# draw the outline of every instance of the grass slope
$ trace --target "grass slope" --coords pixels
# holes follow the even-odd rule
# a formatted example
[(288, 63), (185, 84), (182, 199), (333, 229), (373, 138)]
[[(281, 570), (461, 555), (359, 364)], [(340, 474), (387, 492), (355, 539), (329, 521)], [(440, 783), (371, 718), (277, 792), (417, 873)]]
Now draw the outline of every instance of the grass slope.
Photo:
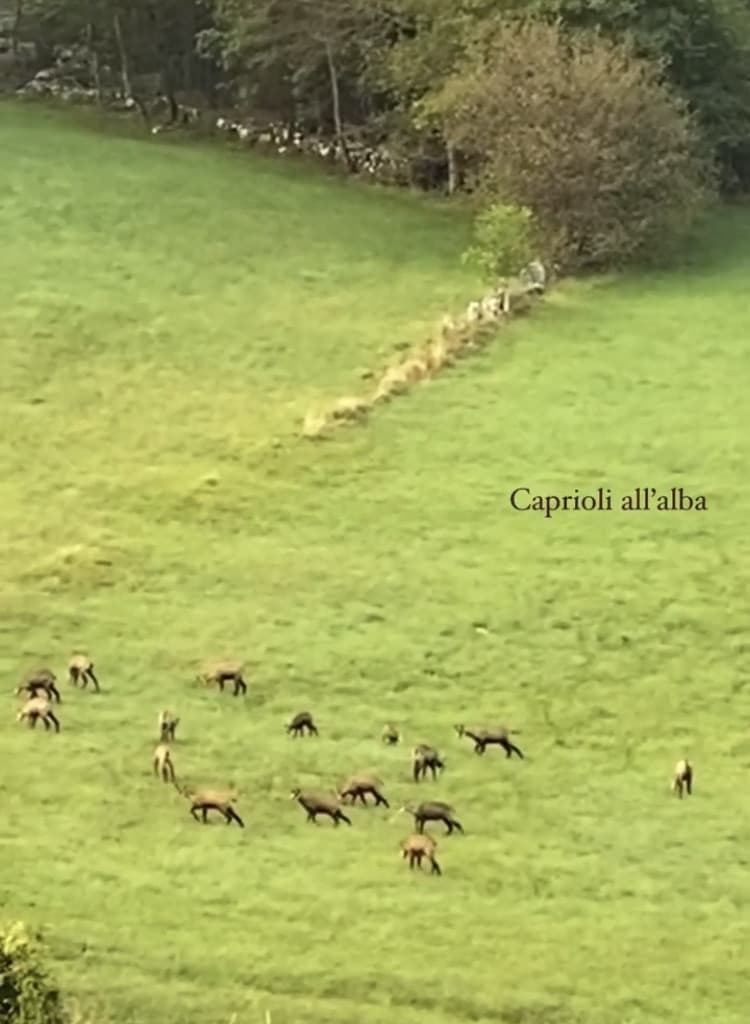
[[(105, 689), (100, 697), (65, 689), (60, 737), (18, 728), (10, 695), (0, 722), (4, 809), (0, 840), (0, 908), (45, 929), (63, 986), (120, 1024), (256, 1024), (270, 1008), (274, 1024), (491, 1024), (745, 1024), (750, 989), (747, 969), (750, 825), (744, 810), (750, 752), (746, 602), (750, 578), (747, 416), (750, 216), (739, 209), (721, 218), (681, 273), (567, 288), (485, 353), (321, 446), (289, 436), (311, 399), (356, 389), (358, 371), (469, 294), (474, 283), (455, 265), (466, 227), (445, 210), (219, 151), (98, 136), (52, 114), (0, 106), (0, 182), (6, 243), (0, 250), (0, 422), (2, 571), (0, 668), (8, 694), (30, 663), (62, 665), (78, 644), (93, 652)], [(352, 828), (311, 827), (287, 796), (294, 783), (330, 786), (352, 769), (380, 771), (394, 809), (419, 790), (409, 780), (407, 746), (424, 739), (446, 751), (444, 778), (421, 788), (455, 804), (468, 834), (438, 840), (444, 878), (414, 877), (396, 855), (408, 821), (355, 808)], [(524, 483), (540, 491), (680, 485), (708, 496), (708, 513), (521, 514), (508, 508), (507, 492)], [(177, 772), (195, 781), (238, 784), (247, 830), (195, 825), (178, 795), (148, 775), (156, 714), (163, 705), (180, 712)], [(452, 732), (453, 722), (485, 719), (516, 724), (526, 761), (476, 757)], [(196, 661), (223, 653), (247, 657), (253, 667), (246, 701), (203, 691), (192, 682)], [(686, 750), (696, 762), (696, 795), (681, 804), (667, 793), (672, 762)], [(283, 734), (284, 721), (303, 706), (316, 712), (321, 738), (294, 742)], [(406, 744), (386, 750), (376, 740), (385, 719), (401, 723)]]

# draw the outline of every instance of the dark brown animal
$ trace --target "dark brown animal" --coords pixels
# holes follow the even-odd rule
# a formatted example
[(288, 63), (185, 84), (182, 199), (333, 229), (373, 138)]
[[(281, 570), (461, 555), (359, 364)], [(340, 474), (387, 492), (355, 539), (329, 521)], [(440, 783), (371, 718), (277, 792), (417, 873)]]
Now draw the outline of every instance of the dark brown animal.
[(425, 821), (442, 821), (446, 826), (446, 834), (450, 834), (456, 829), (461, 832), (465, 831), (456, 816), (454, 809), (448, 804), (437, 801), (421, 802), (415, 809), (412, 805), (406, 805), (398, 813), (407, 812), (414, 817), (418, 833), (423, 833)]
[(21, 722), (25, 719), (28, 723), (30, 728), (35, 728), (38, 719), (42, 720), (45, 727), (45, 732), (49, 730), (51, 723), (54, 727), (56, 732), (60, 733), (60, 724), (53, 711), (50, 702), (47, 698), (39, 697), (32, 697), (24, 703), (17, 715), (17, 721)]
[(295, 788), (291, 793), (291, 799), (297, 801), (307, 813), (306, 821), (317, 823), (317, 815), (322, 814), (331, 818), (335, 826), (339, 826), (341, 820), (351, 826), (352, 822), (342, 811), (336, 799), (325, 795), (307, 792)]
[(159, 734), (161, 742), (175, 741), (175, 736), (176, 728), (180, 720), (179, 717), (175, 717), (169, 710), (164, 710), (159, 713), (158, 720)]
[(92, 682), (97, 692), (100, 692), (100, 686), (97, 678), (94, 672), (94, 665), (90, 658), (83, 654), (76, 654), (70, 659), (68, 667), (69, 678), (71, 683), (76, 687), (80, 682), (82, 690), (86, 688), (88, 681)]
[(690, 796), (692, 793), (693, 768), (687, 759), (680, 759), (675, 766), (674, 774), (671, 786), (673, 792), (682, 800), (684, 789)]
[(459, 737), (466, 736), (473, 740), (475, 744), (474, 750), (476, 754), (480, 755), (484, 754), (487, 746), (496, 745), (501, 746), (506, 752), (506, 757), (511, 757), (514, 752), (522, 760), (524, 756), (521, 751), (509, 738), (512, 731), (502, 727), (491, 728), (477, 727), (467, 728), (463, 725), (455, 725), (455, 731)]
[(415, 783), (426, 776), (428, 769), (432, 772), (433, 781), (436, 779), (438, 771), (442, 771), (446, 765), (436, 749), (424, 744), (419, 744), (412, 750), (412, 758), (413, 776)]
[(26, 692), (30, 697), (35, 697), (43, 693), (50, 702), (54, 699), (58, 704), (62, 701), (57, 685), (57, 679), (54, 673), (48, 668), (38, 668), (27, 673), (16, 691), (16, 696)]
[(368, 794), (373, 796), (375, 800), (375, 806), (382, 805), (388, 808), (389, 804), (382, 792), (383, 782), (372, 774), (362, 773), (348, 778), (338, 791), (339, 798), (344, 802), (349, 798), (353, 804), (358, 798), (364, 805), (368, 805), (366, 798)]
[(381, 734), (381, 741), (389, 745), (396, 745), (400, 740), (400, 734), (397, 728), (390, 723), (385, 725)]
[(307, 711), (303, 711), (296, 714), (286, 728), (287, 734), (292, 734), (294, 738), (301, 735), (307, 730), (308, 735), (318, 735), (318, 730), (314, 722), (311, 714)]
[(223, 694), (226, 683), (233, 683), (233, 695), (246, 694), (247, 690), (247, 685), (244, 679), (244, 663), (237, 661), (227, 660), (208, 664), (198, 678), (207, 686), (216, 685)]
[(170, 749), (167, 743), (159, 743), (154, 750), (153, 761), (153, 768), (154, 774), (161, 777), (164, 782), (175, 781), (175, 773)]
[(409, 866), (412, 870), (416, 864), (421, 870), (423, 857), (427, 859), (431, 865), (431, 873), (442, 875), (441, 869), (435, 857), (437, 843), (430, 835), (423, 833), (413, 833), (402, 841), (400, 846), (402, 859), (409, 858)]
[(196, 821), (202, 820), (203, 825), (207, 823), (208, 811), (214, 810), (221, 814), (229, 826), (234, 821), (242, 828), (246, 827), (233, 805), (239, 796), (232, 790), (208, 788), (204, 787), (192, 788), (181, 788), (175, 780), (175, 785), (178, 790), (190, 803), (190, 812)]

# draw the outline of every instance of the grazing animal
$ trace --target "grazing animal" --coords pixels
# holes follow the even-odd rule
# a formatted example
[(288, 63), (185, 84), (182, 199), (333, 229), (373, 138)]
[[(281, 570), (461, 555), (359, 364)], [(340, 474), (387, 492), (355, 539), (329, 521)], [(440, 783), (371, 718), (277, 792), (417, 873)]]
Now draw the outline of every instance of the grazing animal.
[(27, 720), (30, 728), (36, 728), (37, 718), (43, 721), (46, 731), (50, 729), (50, 724), (53, 724), (56, 732), (60, 733), (60, 724), (53, 711), (50, 701), (46, 698), (37, 696), (29, 699), (24, 703), (17, 715), (17, 721)]
[[(239, 795), (232, 790), (206, 788), (202, 787), (194, 788), (181, 788), (175, 779), (174, 784), (180, 793), (190, 801), (190, 812), (196, 821), (202, 820), (203, 825), (207, 823), (208, 810), (214, 810), (221, 814), (229, 826), (234, 821), (242, 828), (246, 827), (233, 805)], [(201, 816), (199, 820), (199, 811)]]
[(413, 777), (415, 782), (426, 776), (428, 769), (432, 772), (433, 781), (435, 780), (438, 772), (444, 770), (445, 764), (436, 749), (424, 744), (419, 744), (413, 749), (412, 754)]
[(413, 833), (401, 842), (400, 846), (402, 859), (409, 859), (409, 866), (412, 870), (416, 864), (421, 870), (423, 857), (431, 863), (431, 873), (442, 875), (441, 869), (435, 857), (437, 843), (430, 835), (423, 833)]
[(400, 734), (397, 728), (393, 725), (389, 723), (384, 726), (381, 736), (381, 741), (389, 745), (396, 745), (400, 740)]
[(62, 701), (57, 685), (57, 679), (54, 673), (48, 668), (38, 668), (26, 674), (16, 691), (16, 695), (20, 695), (25, 692), (31, 697), (39, 696), (41, 690), (50, 702), (54, 699), (58, 704)]
[(317, 815), (322, 814), (328, 816), (333, 820), (335, 827), (339, 826), (341, 820), (351, 826), (352, 822), (342, 811), (336, 799), (325, 795), (307, 792), (294, 788), (291, 793), (291, 799), (297, 801), (307, 812), (307, 821), (317, 823)]
[(159, 713), (158, 722), (160, 740), (164, 742), (175, 740), (175, 732), (180, 719), (172, 714), (169, 710), (164, 710)]
[(521, 751), (509, 738), (512, 731), (502, 727), (491, 728), (477, 727), (467, 728), (463, 725), (455, 725), (455, 731), (459, 737), (466, 736), (473, 740), (475, 744), (475, 753), (479, 755), (484, 754), (487, 746), (494, 745), (501, 746), (506, 752), (506, 757), (510, 758), (514, 752), (522, 760), (524, 756)]
[(82, 690), (86, 688), (88, 682), (91, 681), (95, 685), (96, 692), (100, 692), (100, 686), (97, 678), (94, 672), (94, 664), (88, 656), (81, 654), (76, 654), (69, 661), (68, 669), (70, 682), (75, 686), (81, 683)]
[(200, 681), (208, 686), (217, 685), (222, 694), (226, 683), (233, 683), (233, 695), (238, 696), (240, 692), (244, 695), (247, 691), (247, 685), (244, 679), (244, 667), (242, 662), (227, 660), (212, 663), (206, 666), (199, 676)]
[(389, 804), (382, 792), (383, 782), (373, 775), (365, 773), (350, 776), (338, 791), (339, 798), (345, 803), (348, 797), (355, 804), (358, 797), (364, 805), (367, 805), (366, 795), (371, 794), (375, 800), (375, 806), (382, 805), (388, 808)]
[(153, 761), (153, 770), (155, 775), (161, 775), (163, 782), (175, 781), (175, 773), (170, 748), (167, 743), (159, 743), (154, 750)]
[(300, 735), (304, 735), (304, 731), (307, 730), (308, 735), (318, 735), (318, 730), (314, 722), (311, 714), (307, 711), (303, 711), (296, 714), (286, 728), (287, 734), (291, 733), (295, 738)]
[(684, 789), (690, 796), (692, 792), (693, 768), (687, 759), (680, 759), (675, 766), (671, 789), (682, 799)]
[(456, 829), (461, 832), (465, 831), (460, 822), (456, 817), (454, 809), (448, 804), (437, 801), (421, 802), (415, 809), (412, 805), (406, 805), (398, 813), (407, 812), (413, 816), (419, 833), (423, 833), (425, 821), (442, 821), (446, 826), (446, 834), (450, 834)]

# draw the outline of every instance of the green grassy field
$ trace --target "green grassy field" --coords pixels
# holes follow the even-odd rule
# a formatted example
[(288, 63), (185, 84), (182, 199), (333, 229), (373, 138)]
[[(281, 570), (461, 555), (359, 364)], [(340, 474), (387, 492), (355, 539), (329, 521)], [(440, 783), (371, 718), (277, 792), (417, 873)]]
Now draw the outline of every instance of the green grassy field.
[[(4, 809), (0, 837), (0, 916), (42, 927), (62, 987), (115, 1024), (260, 1024), (269, 1010), (274, 1024), (743, 1024), (747, 1020), (750, 856), (747, 786), (750, 765), (748, 459), (750, 209), (721, 214), (675, 273), (566, 286), (477, 357), (377, 412), (371, 423), (315, 445), (294, 436), (309, 405), (361, 389), (361, 376), (478, 290), (457, 259), (468, 235), (464, 216), (436, 203), (364, 188), (220, 149), (99, 134), (62, 115), (0, 105), (0, 449), (1, 487), (0, 664), (6, 695), (0, 730)], [(508, 492), (521, 485), (542, 493), (680, 486), (707, 497), (708, 512), (522, 514), (509, 508)], [(181, 796), (149, 775), (157, 712), (165, 706), (181, 714), (174, 759), (183, 779), (239, 786), (246, 830), (194, 823)], [(104, 687), (100, 696), (64, 688), (59, 736), (17, 726), (12, 691), (25, 668), (48, 662), (60, 672), (77, 646), (92, 652)], [(392, 810), (352, 810), (352, 828), (308, 825), (288, 792), (296, 784), (330, 788), (351, 770), (380, 772)], [(467, 834), (438, 839), (443, 878), (412, 874), (397, 853), (409, 825), (397, 807), (425, 792), (454, 804)], [(452, 731), (458, 721), (505, 721), (517, 728), (526, 760), (480, 757)], [(204, 657), (246, 657), (251, 691), (245, 700), (200, 689), (193, 676)], [(438, 783), (411, 784), (408, 748), (421, 740), (438, 745), (448, 766)], [(696, 763), (695, 796), (680, 803), (668, 791), (673, 762), (686, 752)], [(293, 742), (283, 725), (300, 708), (314, 711), (321, 737)], [(383, 721), (399, 722), (405, 741), (391, 750), (378, 742)]]

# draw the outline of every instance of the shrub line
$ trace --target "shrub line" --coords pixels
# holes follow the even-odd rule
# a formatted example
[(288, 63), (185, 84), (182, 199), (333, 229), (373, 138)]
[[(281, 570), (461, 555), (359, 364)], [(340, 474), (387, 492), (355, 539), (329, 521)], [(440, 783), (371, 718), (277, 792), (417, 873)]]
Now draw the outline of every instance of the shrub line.
[(325, 440), (340, 426), (364, 423), (376, 407), (398, 396), (408, 394), (415, 385), (430, 379), (459, 360), (483, 348), (507, 320), (529, 312), (535, 299), (546, 292), (546, 272), (540, 261), (532, 261), (518, 276), (502, 282), (480, 299), (471, 301), (463, 313), (456, 316), (445, 314), (442, 318), (438, 330), (404, 356), (391, 363), (381, 372), (373, 389), (366, 395), (341, 397), (322, 410), (309, 410), (303, 420), (301, 431), (303, 437), (310, 440)]

